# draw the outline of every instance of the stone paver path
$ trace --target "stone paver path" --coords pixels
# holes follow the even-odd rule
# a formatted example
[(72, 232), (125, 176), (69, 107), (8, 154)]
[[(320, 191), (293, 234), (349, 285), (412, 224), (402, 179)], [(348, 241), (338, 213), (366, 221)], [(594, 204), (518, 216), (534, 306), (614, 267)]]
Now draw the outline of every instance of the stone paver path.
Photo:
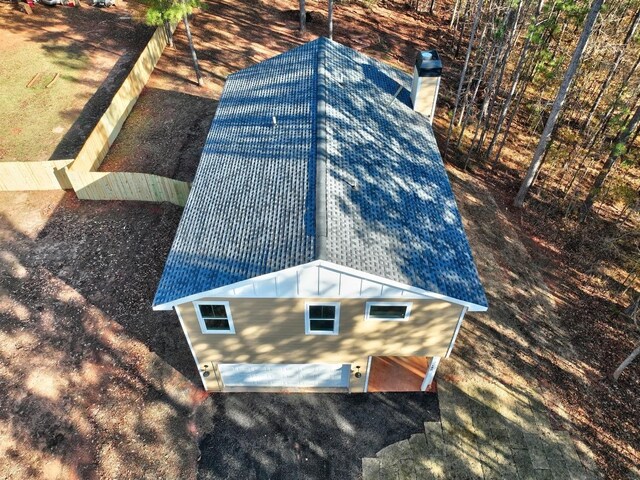
[(441, 422), (426, 422), (424, 433), (416, 433), (409, 438), (385, 447), (373, 458), (362, 458), (363, 480), (474, 479), (568, 479), (596, 479), (592, 465), (584, 466), (568, 433), (552, 430), (543, 404), (538, 394), (531, 389), (515, 390), (480, 380), (453, 384), (442, 380), (438, 382)]

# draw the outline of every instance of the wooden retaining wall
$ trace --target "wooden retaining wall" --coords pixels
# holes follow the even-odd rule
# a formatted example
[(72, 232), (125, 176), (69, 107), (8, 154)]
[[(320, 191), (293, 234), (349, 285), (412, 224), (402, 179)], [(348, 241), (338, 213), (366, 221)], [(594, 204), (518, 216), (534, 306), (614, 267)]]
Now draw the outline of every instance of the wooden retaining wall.
[(72, 188), (64, 169), (74, 162), (73, 158), (64, 160), (25, 162), (0, 162), (0, 191), (48, 190), (53, 190), (68, 189)]
[(80, 172), (72, 169), (67, 171), (68, 177), (79, 199), (100, 200), (127, 200), (160, 202), (167, 201), (184, 207), (188, 196), (190, 188), (189, 183), (155, 175), (142, 173), (118, 172)]

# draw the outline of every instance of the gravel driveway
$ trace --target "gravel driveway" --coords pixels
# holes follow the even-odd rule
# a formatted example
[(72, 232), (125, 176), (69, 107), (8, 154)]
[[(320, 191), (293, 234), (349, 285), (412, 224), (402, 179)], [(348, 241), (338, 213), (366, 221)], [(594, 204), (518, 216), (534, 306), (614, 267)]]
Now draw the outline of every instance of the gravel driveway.
[(381, 448), (425, 430), (423, 422), (439, 420), (437, 394), (411, 393), (330, 394), (282, 394), (248, 393), (216, 394), (211, 396), (216, 409), (213, 432), (205, 437), (200, 445), (202, 456), (199, 466), (198, 479), (338, 479), (345, 480), (361, 478), (361, 458), (374, 456)]

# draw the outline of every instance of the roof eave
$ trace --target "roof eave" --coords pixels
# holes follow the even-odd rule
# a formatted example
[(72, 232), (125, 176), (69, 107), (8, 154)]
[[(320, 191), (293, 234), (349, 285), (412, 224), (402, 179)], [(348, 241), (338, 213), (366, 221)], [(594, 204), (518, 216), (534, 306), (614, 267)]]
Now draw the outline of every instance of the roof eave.
[[(290, 268), (305, 268), (318, 266), (339, 272), (359, 277), (417, 294), (431, 299), (442, 300), (450, 303), (459, 305), (467, 308), (469, 312), (483, 312), (488, 310), (488, 306), (455, 298), (435, 292), (430, 291), (375, 275), (324, 260), (316, 260)], [(152, 306), (153, 311), (165, 311), (172, 310), (175, 306), (197, 300), (204, 297), (211, 296), (215, 297), (217, 292), (229, 287), (239, 287), (246, 283), (258, 280), (264, 280), (275, 277), (280, 274), (283, 270), (278, 271), (255, 277), (250, 278), (233, 284), (220, 286), (210, 290), (204, 291)]]

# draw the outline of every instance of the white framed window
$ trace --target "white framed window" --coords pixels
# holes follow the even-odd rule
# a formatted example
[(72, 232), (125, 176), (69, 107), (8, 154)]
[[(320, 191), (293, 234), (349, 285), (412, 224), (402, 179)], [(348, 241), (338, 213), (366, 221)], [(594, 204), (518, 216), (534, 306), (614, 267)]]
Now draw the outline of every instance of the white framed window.
[(365, 320), (382, 321), (407, 321), (409, 318), (411, 310), (412, 302), (367, 302), (365, 309)]
[(197, 317), (203, 334), (235, 334), (234, 326), (229, 306), (229, 302), (224, 301), (214, 302), (204, 302), (193, 302)]
[(335, 303), (325, 302), (308, 302), (305, 306), (305, 334), (310, 335), (337, 335), (339, 331), (340, 304), (336, 302)]

